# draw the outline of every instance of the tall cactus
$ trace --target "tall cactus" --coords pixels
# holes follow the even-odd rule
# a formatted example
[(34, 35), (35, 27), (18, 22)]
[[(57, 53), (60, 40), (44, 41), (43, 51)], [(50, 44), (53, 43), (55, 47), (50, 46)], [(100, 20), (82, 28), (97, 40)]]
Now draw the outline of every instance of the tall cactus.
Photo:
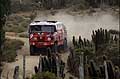
[(13, 75), (13, 79), (19, 79), (19, 66), (15, 66), (14, 74)]
[(91, 46), (91, 44), (89, 40), (87, 38), (87, 46)]
[(114, 72), (112, 63), (109, 61), (104, 61), (105, 71), (105, 78), (108, 79), (114, 79)]
[(56, 77), (57, 75), (57, 68), (56, 57), (54, 55), (52, 58), (52, 73), (55, 73)]
[(116, 35), (115, 34), (114, 40), (117, 45), (117, 40), (118, 40)]
[(89, 76), (94, 77), (98, 77), (96, 66), (94, 61), (92, 60), (90, 61), (90, 65), (91, 75)]
[(81, 48), (83, 45), (83, 41), (81, 37), (82, 36), (79, 36), (78, 43), (79, 47)]
[(107, 63), (108, 67), (108, 71), (109, 79), (114, 79), (114, 74), (113, 65), (111, 61), (110, 61)]
[(100, 29), (93, 31), (91, 32), (93, 32), (92, 36), (92, 40), (95, 45), (95, 50), (97, 51), (99, 47), (102, 47), (100, 46), (108, 43), (109, 43), (110, 39), (110, 35), (109, 31), (106, 30), (108, 29), (104, 29), (100, 28)]
[(101, 78), (105, 78), (105, 69), (103, 65), (101, 65), (100, 67), (99, 65), (100, 72), (99, 77)]
[(76, 44), (76, 40), (74, 35), (72, 41), (72, 42), (75, 47)]
[(87, 41), (84, 37), (84, 45), (86, 48), (87, 44)]

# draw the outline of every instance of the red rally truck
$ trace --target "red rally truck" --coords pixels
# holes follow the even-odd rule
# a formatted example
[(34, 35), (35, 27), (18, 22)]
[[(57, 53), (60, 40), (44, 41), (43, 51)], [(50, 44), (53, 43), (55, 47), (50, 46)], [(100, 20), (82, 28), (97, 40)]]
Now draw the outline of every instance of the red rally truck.
[(29, 37), (30, 51), (30, 55), (34, 55), (38, 50), (42, 48), (46, 48), (48, 47), (53, 48), (56, 44), (57, 46), (58, 47), (63, 47), (65, 50), (67, 46), (67, 32), (66, 28), (62, 22), (54, 21), (35, 21), (31, 23), (30, 22), (29, 29)]

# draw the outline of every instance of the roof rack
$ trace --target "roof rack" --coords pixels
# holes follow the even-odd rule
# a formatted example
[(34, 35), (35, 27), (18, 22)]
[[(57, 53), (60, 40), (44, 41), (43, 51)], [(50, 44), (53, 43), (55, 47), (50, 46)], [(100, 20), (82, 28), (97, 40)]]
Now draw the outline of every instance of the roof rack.
[(42, 22), (40, 21), (33, 21), (36, 22)]
[[(56, 23), (58, 21), (45, 21), (47, 20), (43, 21), (44, 22)], [(36, 22), (42, 22), (38, 20), (35, 20), (37, 21), (33, 21)]]
[(52, 23), (56, 23), (58, 21), (46, 21)]

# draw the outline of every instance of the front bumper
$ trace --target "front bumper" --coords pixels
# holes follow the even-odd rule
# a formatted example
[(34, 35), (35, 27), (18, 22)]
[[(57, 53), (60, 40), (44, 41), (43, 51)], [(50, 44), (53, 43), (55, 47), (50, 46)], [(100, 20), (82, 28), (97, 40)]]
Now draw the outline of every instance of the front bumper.
[(38, 48), (40, 48), (52, 46), (54, 45), (54, 42), (30, 42), (30, 45), (34, 46)]

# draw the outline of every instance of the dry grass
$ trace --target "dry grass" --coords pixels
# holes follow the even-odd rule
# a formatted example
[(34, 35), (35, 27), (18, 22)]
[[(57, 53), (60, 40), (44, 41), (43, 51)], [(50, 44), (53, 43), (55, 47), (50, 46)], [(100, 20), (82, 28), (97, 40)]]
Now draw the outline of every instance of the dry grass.
[(21, 41), (17, 40), (6, 39), (4, 45), (4, 47), (3, 58), (1, 58), (5, 61), (10, 62), (14, 61), (17, 55), (17, 50), (21, 49), (21, 47), (25, 44)]

